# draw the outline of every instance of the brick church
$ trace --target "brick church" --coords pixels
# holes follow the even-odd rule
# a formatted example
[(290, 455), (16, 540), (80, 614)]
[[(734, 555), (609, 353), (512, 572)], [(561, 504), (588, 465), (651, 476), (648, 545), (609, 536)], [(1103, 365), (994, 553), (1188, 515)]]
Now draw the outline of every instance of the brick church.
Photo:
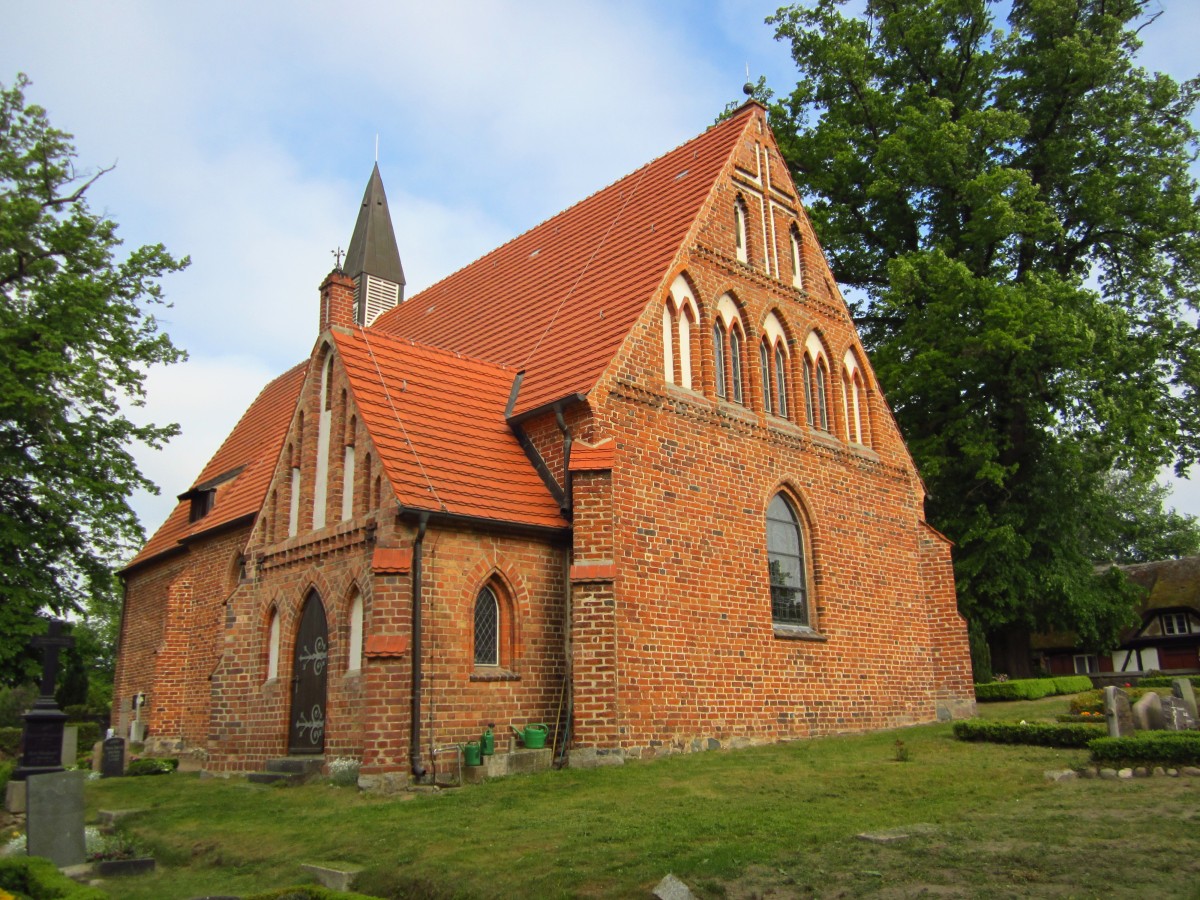
[(920, 723), (974, 712), (966, 627), (957, 612), (949, 543), (923, 520), (923, 489), (759, 104), (749, 101), (731, 117), (410, 298), (379, 172), (372, 173), (344, 263), (320, 285), (315, 345), (309, 357), (265, 387), (163, 524), (127, 567), (114, 711), (121, 734), (144, 731), (150, 748), (195, 754), (213, 772), (249, 771), (286, 754), (358, 758), (365, 781), (432, 777), (440, 748), (476, 738), (487, 724), (547, 723), (555, 755), (583, 764)]

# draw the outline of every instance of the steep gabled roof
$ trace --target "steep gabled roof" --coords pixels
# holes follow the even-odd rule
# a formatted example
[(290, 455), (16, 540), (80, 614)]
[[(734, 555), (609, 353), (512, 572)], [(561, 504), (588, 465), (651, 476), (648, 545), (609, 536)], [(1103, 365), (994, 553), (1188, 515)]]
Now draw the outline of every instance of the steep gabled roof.
[(677, 258), (691, 229), (757, 107), (749, 103), (735, 115), (409, 299), (374, 322), (374, 328), (527, 372), (515, 410), (516, 415), (576, 393), (587, 393), (597, 381)]
[(293, 415), (307, 366), (307, 360), (273, 380), (260, 393), (193, 483), (192, 490), (214, 483), (215, 496), (211, 511), (195, 523), (189, 522), (191, 501), (184, 498), (126, 568), (130, 568), (177, 546), (182, 542), (197, 535), (220, 527), (245, 516), (257, 514), (263, 503), (287, 429)]
[(398, 500), (404, 507), (534, 526), (564, 528), (568, 523), (506, 424), (505, 409), (515, 374), (511, 370), (367, 329), (332, 332), (332, 338), (345, 368), (358, 415), (372, 437), (372, 442)]

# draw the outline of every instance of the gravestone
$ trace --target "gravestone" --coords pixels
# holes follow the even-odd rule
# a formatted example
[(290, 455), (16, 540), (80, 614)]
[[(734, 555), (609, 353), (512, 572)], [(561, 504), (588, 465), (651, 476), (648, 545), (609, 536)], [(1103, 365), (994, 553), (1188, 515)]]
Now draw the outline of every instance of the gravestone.
[(12, 778), (18, 781), (25, 780), (32, 775), (62, 772), (63, 732), (67, 716), (57, 708), (54, 695), (58, 666), (58, 653), (61, 648), (73, 646), (73, 638), (63, 633), (63, 622), (51, 619), (46, 635), (32, 639), (30, 644), (43, 649), (43, 671), (39, 697), (32, 708), (24, 714), (23, 752), (20, 764), (12, 773)]
[(1197, 709), (1197, 703), (1194, 688), (1190, 680), (1186, 678), (1175, 678), (1172, 683), (1172, 692), (1174, 697), (1181, 699), (1188, 709), (1193, 720), (1200, 721), (1200, 714)]
[(1149, 691), (1136, 701), (1132, 708), (1133, 720), (1137, 730), (1144, 731), (1163, 730), (1166, 726), (1162, 705), (1162, 698), (1155, 691)]
[(29, 855), (48, 858), (58, 867), (78, 865), (84, 863), (86, 854), (84, 834), (84, 774), (79, 770), (32, 775), (27, 778), (26, 819), (27, 851)]
[(1175, 731), (1196, 730), (1196, 721), (1192, 716), (1186, 704), (1182, 699), (1173, 696), (1162, 699), (1162, 708), (1166, 730)]
[(1134, 723), (1128, 694), (1114, 686), (1108, 686), (1104, 688), (1105, 704), (1105, 716), (1109, 737), (1124, 737), (1134, 733)]
[(125, 740), (119, 737), (112, 737), (103, 741), (101, 753), (100, 772), (103, 778), (125, 776)]
[(61, 754), (61, 763), (64, 768), (74, 768), (78, 762), (78, 737), (79, 727), (75, 725), (68, 725), (64, 727)]

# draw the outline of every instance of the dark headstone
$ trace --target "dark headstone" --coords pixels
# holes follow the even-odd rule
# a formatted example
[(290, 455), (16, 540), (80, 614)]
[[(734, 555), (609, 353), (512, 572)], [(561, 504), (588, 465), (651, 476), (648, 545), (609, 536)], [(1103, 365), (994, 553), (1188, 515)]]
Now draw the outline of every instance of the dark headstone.
[(1104, 688), (1105, 698), (1105, 714), (1109, 737), (1124, 737), (1134, 733), (1134, 725), (1129, 697), (1123, 690), (1114, 686), (1108, 686)]
[(29, 855), (48, 858), (58, 867), (78, 865), (84, 862), (86, 856), (84, 833), (84, 775), (80, 770), (33, 775), (27, 778), (27, 807), (26, 814), (27, 850)]
[(119, 737), (107, 738), (103, 743), (101, 753), (101, 764), (100, 769), (101, 777), (120, 777), (125, 775), (125, 740)]
[(20, 764), (11, 775), (14, 780), (23, 780), (31, 776), (62, 771), (63, 732), (67, 716), (57, 708), (54, 696), (57, 674), (59, 649), (73, 645), (73, 638), (63, 633), (63, 622), (51, 619), (47, 635), (32, 639), (30, 644), (43, 649), (43, 672), (39, 697), (32, 708), (24, 714), (23, 752)]
[(1165, 729), (1166, 723), (1162, 706), (1162, 699), (1159, 694), (1154, 691), (1150, 691), (1141, 697), (1133, 704), (1132, 713), (1135, 726), (1138, 730), (1144, 731), (1161, 730)]
[(1175, 731), (1196, 730), (1196, 722), (1186, 704), (1182, 699), (1173, 696), (1162, 699), (1162, 709), (1166, 730)]

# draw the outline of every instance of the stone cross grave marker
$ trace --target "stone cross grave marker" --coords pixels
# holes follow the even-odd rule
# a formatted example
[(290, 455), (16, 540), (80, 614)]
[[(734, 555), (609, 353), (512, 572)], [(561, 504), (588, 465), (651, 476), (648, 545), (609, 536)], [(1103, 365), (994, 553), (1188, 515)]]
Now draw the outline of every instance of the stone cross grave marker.
[(115, 777), (121, 777), (125, 775), (125, 740), (115, 736), (105, 739), (102, 744), (100, 772), (102, 778)]
[(60, 649), (74, 645), (73, 638), (63, 632), (63, 622), (52, 618), (46, 635), (32, 639), (30, 644), (43, 649), (43, 671), (39, 697), (32, 708), (24, 714), (23, 751), (21, 764), (13, 771), (13, 780), (23, 780), (32, 775), (62, 771), (63, 731), (67, 715), (58, 709), (54, 697), (58, 668), (58, 656)]
[(48, 858), (57, 866), (62, 867), (82, 864), (85, 860), (84, 815), (84, 772), (75, 770), (33, 775), (29, 776), (26, 783), (27, 795), (26, 819), (27, 851), (29, 855)]
[(1197, 709), (1197, 703), (1194, 688), (1189, 678), (1174, 678), (1172, 684), (1172, 690), (1173, 696), (1182, 700), (1188, 709), (1193, 720), (1200, 721), (1200, 714)]
[(1105, 704), (1105, 715), (1109, 737), (1121, 737), (1133, 734), (1135, 729), (1129, 697), (1123, 690), (1114, 686), (1108, 686), (1104, 688)]

